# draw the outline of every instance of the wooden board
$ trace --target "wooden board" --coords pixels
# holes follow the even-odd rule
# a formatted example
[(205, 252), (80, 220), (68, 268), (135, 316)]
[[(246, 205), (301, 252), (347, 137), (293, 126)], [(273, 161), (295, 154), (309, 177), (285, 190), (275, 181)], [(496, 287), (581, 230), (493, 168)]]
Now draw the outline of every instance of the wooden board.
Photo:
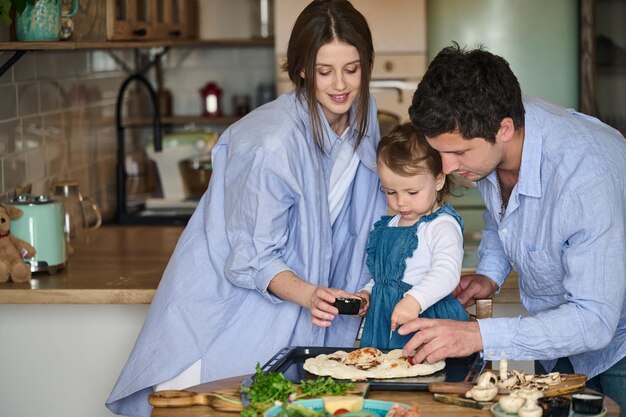
[[(475, 385), (466, 383), (455, 383), (433, 382), (429, 384), (429, 391), (433, 393), (436, 400), (442, 402), (467, 407), (479, 409), (488, 409), (492, 405), (499, 400), (500, 396), (504, 395), (508, 395), (510, 391), (501, 389), (495, 399), (489, 402), (481, 402), (465, 397), (465, 393)], [(544, 397), (551, 397), (583, 391), (587, 379), (586, 375), (576, 374), (561, 374), (561, 383), (552, 385), (542, 393)]]
[[(200, 406), (208, 406), (217, 411), (239, 413), (244, 407), (241, 401), (240, 386), (220, 389), (212, 392), (198, 393), (191, 391), (173, 390), (157, 391), (151, 394), (148, 399), (149, 404), (156, 408), (178, 408)], [(369, 383), (355, 383), (354, 389), (347, 392), (350, 395), (366, 396), (369, 390)]]

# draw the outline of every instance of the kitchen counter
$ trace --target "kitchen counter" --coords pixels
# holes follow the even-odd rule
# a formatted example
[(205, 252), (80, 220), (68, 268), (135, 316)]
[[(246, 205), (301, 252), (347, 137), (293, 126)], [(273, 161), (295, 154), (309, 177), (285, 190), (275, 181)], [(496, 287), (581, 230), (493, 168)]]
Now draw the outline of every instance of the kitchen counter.
[(183, 227), (123, 226), (105, 226), (91, 233), (89, 244), (75, 249), (74, 253), (70, 256), (66, 267), (53, 276), (45, 272), (34, 273), (30, 283), (0, 283), (0, 304), (150, 304), (164, 270), (182, 231)]
[[(105, 226), (91, 233), (91, 240), (88, 245), (76, 248), (75, 253), (71, 255), (65, 268), (55, 275), (45, 273), (35, 273), (29, 283), (0, 283), (0, 304), (149, 304), (154, 296), (158, 284), (183, 228), (178, 226)], [(494, 303), (519, 303), (519, 297), (516, 274), (512, 273), (499, 294), (494, 299)], [(463, 272), (468, 273), (472, 271), (477, 261), (474, 248), (467, 248)]]
[[(369, 399), (396, 402), (408, 404), (417, 404), (420, 410), (420, 414), (425, 417), (429, 416), (472, 417), (492, 417), (492, 413), (488, 410), (481, 410), (440, 403), (433, 398), (433, 394), (427, 391), (369, 391), (365, 398)], [(217, 411), (208, 406), (192, 406), (180, 408), (153, 408), (151, 417), (238, 417), (239, 413)], [(191, 387), (186, 390), (198, 393), (212, 392), (222, 389), (230, 389), (239, 387), (241, 380), (246, 376), (239, 376), (211, 382)], [(621, 415), (618, 405), (606, 395), (603, 402), (606, 409), (606, 417), (617, 417)], [(589, 389), (585, 392), (594, 392)]]

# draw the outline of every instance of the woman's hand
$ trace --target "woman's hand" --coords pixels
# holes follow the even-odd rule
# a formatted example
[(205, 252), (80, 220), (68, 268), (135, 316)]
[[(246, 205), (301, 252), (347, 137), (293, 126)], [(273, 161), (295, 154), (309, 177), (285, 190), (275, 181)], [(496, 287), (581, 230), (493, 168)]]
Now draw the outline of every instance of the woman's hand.
[(282, 271), (274, 276), (268, 285), (268, 289), (271, 293), (284, 300), (292, 302), (310, 310), (313, 324), (322, 327), (329, 327), (332, 321), (339, 312), (337, 308), (332, 305), (336, 298), (342, 297), (349, 298), (356, 298), (356, 296), (340, 289), (317, 286), (301, 279), (291, 271)]
[(362, 290), (355, 294), (355, 296), (361, 299), (361, 303), (359, 311), (357, 315), (357, 317), (364, 317), (366, 314), (370, 306), (370, 297), (371, 295), (369, 291)]
[(393, 311), (391, 318), (391, 330), (394, 331), (396, 330), (398, 326), (418, 317), (421, 311), (421, 307), (419, 302), (411, 295), (407, 295), (396, 305)]

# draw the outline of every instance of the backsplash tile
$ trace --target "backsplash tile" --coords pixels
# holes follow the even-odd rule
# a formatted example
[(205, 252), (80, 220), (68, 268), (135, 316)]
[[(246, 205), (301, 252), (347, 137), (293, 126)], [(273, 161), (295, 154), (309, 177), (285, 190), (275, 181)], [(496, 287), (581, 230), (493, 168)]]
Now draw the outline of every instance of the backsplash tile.
[[(105, 218), (111, 218), (115, 212), (116, 200), (116, 157), (117, 141), (115, 123), (115, 107), (119, 88), (128, 75), (125, 70), (134, 68), (137, 56), (135, 50), (48, 51), (26, 53), (0, 79), (0, 192), (0, 198), (12, 197), (15, 190), (29, 187), (35, 194), (48, 193), (55, 181), (72, 179), (79, 182), (82, 193), (95, 199)], [(223, 108), (226, 115), (233, 114), (232, 95), (250, 94), (253, 109), (256, 104), (256, 93), (259, 83), (273, 83), (275, 73), (272, 47), (244, 48), (172, 48), (163, 58), (165, 86), (173, 93), (174, 113), (180, 115), (201, 115), (200, 89), (209, 81), (216, 81), (223, 90)], [(151, 140), (152, 134), (149, 129), (125, 129), (125, 141), (128, 152), (134, 158), (145, 158), (144, 145)], [(133, 100), (133, 87), (126, 90), (124, 110), (126, 115), (136, 102), (142, 114), (150, 116), (150, 108), (142, 88), (137, 99)], [(6, 61), (13, 52), (0, 52), (0, 62)], [(156, 89), (153, 68), (146, 75)]]
[(17, 117), (17, 107), (16, 88), (14, 84), (7, 84), (3, 85), (0, 85), (0, 97), (3, 99), (0, 99), (0, 120), (4, 120), (11, 119)]

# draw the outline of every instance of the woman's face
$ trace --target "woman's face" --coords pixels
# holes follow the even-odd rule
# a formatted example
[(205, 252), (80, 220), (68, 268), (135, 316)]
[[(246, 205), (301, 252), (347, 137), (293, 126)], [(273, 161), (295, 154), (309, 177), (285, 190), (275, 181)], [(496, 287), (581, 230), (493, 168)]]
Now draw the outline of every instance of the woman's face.
[(359, 94), (361, 83), (361, 64), (359, 54), (356, 48), (349, 44), (335, 40), (320, 47), (317, 53), (315, 74), (316, 96), (321, 105), (325, 115), (331, 125), (348, 112), (352, 104)]

